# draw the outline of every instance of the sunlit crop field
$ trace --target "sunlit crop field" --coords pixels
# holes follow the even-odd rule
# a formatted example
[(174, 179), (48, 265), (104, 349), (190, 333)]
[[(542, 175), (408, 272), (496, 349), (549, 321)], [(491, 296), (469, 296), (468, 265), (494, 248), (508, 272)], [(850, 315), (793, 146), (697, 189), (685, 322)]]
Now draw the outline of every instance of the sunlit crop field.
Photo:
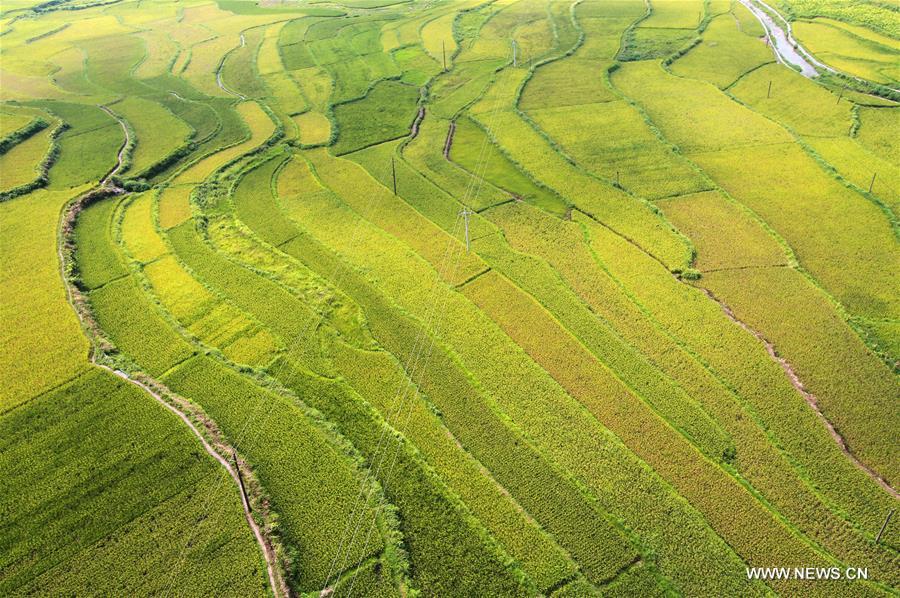
[(900, 593), (898, 495), (900, 469), (900, 12), (880, 0), (280, 0), (11, 0), (0, 5), (0, 248), (0, 593), (4, 596), (618, 596), (891, 596)]

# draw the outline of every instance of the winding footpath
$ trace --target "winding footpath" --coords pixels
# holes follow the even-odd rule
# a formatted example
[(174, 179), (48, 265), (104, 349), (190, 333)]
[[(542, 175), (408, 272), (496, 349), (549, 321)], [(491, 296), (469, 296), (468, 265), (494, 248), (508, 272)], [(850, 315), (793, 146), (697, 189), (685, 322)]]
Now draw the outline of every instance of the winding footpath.
[[(224, 83), (222, 77), (222, 71), (225, 65), (225, 61), (230, 53), (229, 51), (222, 60), (216, 72), (216, 81), (219, 88), (228, 94), (238, 98), (243, 101), (247, 99), (246, 96), (228, 88)], [(244, 47), (246, 42), (244, 34), (240, 33), (240, 44), (237, 49)]]
[(117, 154), (117, 164), (99, 183), (100, 187), (108, 188), (117, 194), (124, 193), (125, 190), (115, 186), (110, 187), (109, 183), (113, 177), (117, 175), (122, 169), (124, 165), (125, 154), (132, 143), (130, 133), (125, 121), (113, 112), (106, 106), (100, 106), (98, 107), (118, 122), (124, 133), (124, 141)]
[[(145, 384), (129, 377), (127, 373), (120, 370), (111, 368), (92, 360), (95, 365), (140, 388), (152, 397), (160, 404), (179, 417), (188, 427), (199, 440), (207, 453), (218, 461), (226, 470), (238, 487), (242, 488), (241, 479), (237, 470), (232, 464), (213, 448), (197, 428), (190, 420), (186, 414), (164, 399)], [(286, 589), (276, 582), (276, 578), (281, 578), (276, 573), (274, 564), (276, 560), (274, 549), (266, 540), (251, 513), (251, 507), (245, 492), (240, 491), (245, 517), (265, 557), (270, 586), (278, 596), (277, 588), (281, 589), (281, 596), (287, 596)]]

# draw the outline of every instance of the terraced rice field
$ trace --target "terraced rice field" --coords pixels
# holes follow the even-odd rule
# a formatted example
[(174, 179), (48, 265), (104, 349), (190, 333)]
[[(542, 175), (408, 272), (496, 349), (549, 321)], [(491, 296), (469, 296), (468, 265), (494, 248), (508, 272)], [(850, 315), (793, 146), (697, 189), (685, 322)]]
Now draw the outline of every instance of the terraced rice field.
[[(891, 596), (900, 593), (898, 501), (900, 416), (900, 91), (900, 16), (883, 2), (823, 0), (335, 0), (330, 2), (13, 0), (0, 6), (0, 399), (0, 595), (347, 596)], [(791, 69), (775, 37), (795, 44), (812, 72)]]

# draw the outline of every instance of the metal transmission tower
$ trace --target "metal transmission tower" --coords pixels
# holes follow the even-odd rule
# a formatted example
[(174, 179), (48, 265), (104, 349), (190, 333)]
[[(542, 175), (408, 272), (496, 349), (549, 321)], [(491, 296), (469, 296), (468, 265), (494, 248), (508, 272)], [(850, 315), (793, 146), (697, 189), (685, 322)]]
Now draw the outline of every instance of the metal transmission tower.
[(513, 63), (514, 67), (518, 66), (517, 65), (517, 45), (515, 40), (512, 40)]
[(475, 213), (466, 206), (462, 209), (459, 214), (463, 216), (465, 229), (466, 248), (467, 254), (470, 250), (469, 221), (469, 216)]

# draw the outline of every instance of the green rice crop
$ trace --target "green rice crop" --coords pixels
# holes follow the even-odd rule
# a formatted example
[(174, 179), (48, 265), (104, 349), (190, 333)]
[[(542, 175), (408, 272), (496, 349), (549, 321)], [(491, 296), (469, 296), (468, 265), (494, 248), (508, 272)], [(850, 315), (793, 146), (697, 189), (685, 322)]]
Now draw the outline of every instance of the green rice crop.
[(861, 189), (869, 190), (871, 184), (871, 192), (893, 210), (895, 215), (900, 216), (900, 187), (896, 178), (890, 175), (896, 170), (895, 163), (890, 161), (890, 156), (882, 156), (867, 149), (855, 139), (841, 137), (833, 138), (816, 138), (810, 137), (806, 140), (818, 155), (831, 165), (841, 176)]
[(76, 187), (87, 182), (97, 182), (115, 166), (117, 153), (124, 142), (124, 134), (119, 124), (104, 112), (95, 106), (54, 101), (38, 103), (41, 107), (60, 117), (70, 127), (59, 136), (59, 158), (50, 170), (50, 184), (56, 188)]
[(900, 32), (890, 8), (880, 4), (867, 2), (861, 3), (846, 3), (839, 0), (778, 0), (777, 5), (788, 12), (792, 17), (811, 17), (826, 16), (843, 21), (857, 23), (895, 38), (900, 36)]
[(248, 2), (244, 0), (217, 0), (216, 3), (219, 7), (239, 15), (266, 15), (264, 16), (283, 14), (307, 14), (313, 16), (331, 17), (340, 16), (344, 14), (341, 10), (331, 8), (305, 7), (299, 9), (293, 6), (276, 6), (272, 5), (264, 6), (259, 5), (253, 2)]
[[(614, 4), (609, 3), (597, 4), (597, 13), (589, 9), (590, 4), (581, 3), (576, 8), (577, 22), (584, 34), (584, 39), (572, 57), (563, 60), (589, 60), (594, 62), (595, 67), (600, 66), (597, 62), (601, 61), (609, 63), (616, 57), (622, 44), (622, 32), (634, 21), (634, 17), (623, 17), (618, 15)], [(646, 7), (635, 3), (630, 4), (642, 13)], [(605, 71), (607, 65), (602, 65)]]
[(151, 376), (161, 376), (173, 367), (191, 357), (196, 351), (169, 328), (150, 302), (131, 278), (125, 277), (109, 283), (91, 292), (90, 301), (99, 324), (119, 350), (129, 357)]
[(243, 32), (243, 40), (240, 46), (228, 53), (224, 59), (221, 71), (223, 82), (227, 87), (244, 96), (254, 98), (264, 97), (266, 94), (257, 69), (257, 55), (266, 28), (257, 27)]
[[(9, 134), (4, 134), (0, 140), (0, 155), (5, 154), (11, 149), (22, 142), (27, 140), (47, 128), (49, 124), (44, 118), (38, 117), (26, 122), (13, 130), (7, 130)], [(14, 114), (12, 120), (16, 121), (18, 115)], [(5, 119), (9, 115), (1, 113)]]
[(656, 0), (651, 6), (650, 17), (640, 22), (639, 27), (649, 28), (694, 29), (698, 27), (704, 14), (703, 2), (699, 0)]
[[(564, 106), (590, 104), (608, 101), (616, 98), (603, 82), (604, 65), (591, 60), (572, 57), (555, 61), (539, 66), (524, 88), (519, 104), (522, 110), (529, 111), (537, 109)], [(567, 90), (565, 94), (558, 93), (561, 85), (565, 85)]]
[[(705, 80), (721, 88), (726, 88), (747, 72), (763, 64), (774, 60), (771, 50), (757, 39), (742, 32), (738, 27), (743, 25), (736, 22), (733, 14), (727, 13), (713, 18), (703, 32), (700, 43), (695, 46), (671, 65), (671, 71), (677, 75)], [(746, 10), (739, 2), (734, 5)]]
[(277, 72), (265, 76), (265, 82), (273, 97), (283, 111), (290, 115), (298, 114), (308, 109), (309, 105), (301, 93), (295, 81), (287, 73), (281, 72)]
[[(542, 130), (559, 145), (564, 152), (588, 170), (640, 196), (652, 199), (694, 192), (709, 188), (709, 184), (689, 163), (664, 145), (649, 128), (637, 110), (626, 102), (620, 100), (591, 105), (568, 106), (530, 111), (529, 115)], [(601, 133), (612, 128), (623, 132), (623, 136), (608, 136)]]
[(759, 21), (748, 8), (739, 2), (733, 2), (731, 11), (738, 24), (740, 31), (751, 37), (759, 39), (765, 37), (765, 29)]
[(146, 51), (138, 36), (122, 35), (109, 35), (86, 40), (77, 44), (85, 55), (84, 75), (91, 84), (101, 88), (105, 92), (115, 94), (137, 95), (148, 91), (147, 87), (131, 76), (131, 72), (144, 58)]
[(80, 284), (89, 289), (99, 288), (111, 281), (127, 274), (126, 268), (117, 254), (109, 248), (113, 241), (112, 230), (112, 216), (116, 209), (117, 202), (111, 199), (91, 204), (80, 213), (75, 233), (75, 239), (77, 247), (76, 259)]
[(40, 164), (49, 150), (52, 142), (52, 128), (47, 128), (42, 132), (31, 136), (14, 146), (8, 151), (0, 155), (0, 192), (7, 191), (28, 183), (40, 176)]
[(690, 237), (697, 250), (695, 265), (701, 272), (751, 267), (784, 266), (789, 262), (784, 250), (764, 228), (736, 205), (726, 200), (719, 192), (711, 191), (666, 199), (658, 204), (669, 219), (683, 232)]
[[(307, 45), (302, 41), (298, 41), (288, 44), (281, 43), (279, 46), (284, 67), (287, 71), (293, 71), (314, 66), (316, 63), (311, 54)], [(291, 34), (287, 26), (282, 36), (282, 40), (286, 36)], [(296, 23), (299, 21), (293, 21), (290, 23)]]
[(857, 135), (859, 142), (871, 152), (877, 155), (884, 155), (886, 159), (896, 164), (900, 156), (900, 145), (895, 134), (896, 129), (900, 122), (900, 110), (892, 109), (861, 108), (859, 112), (860, 126)]
[(169, 97), (160, 98), (160, 102), (169, 110), (189, 125), (195, 131), (191, 139), (199, 143), (205, 141), (218, 132), (220, 126), (219, 111), (213, 107), (217, 104), (210, 102), (204, 102), (180, 99), (170, 94)]
[(67, 303), (59, 272), (56, 231), (60, 211), (68, 199), (70, 191), (41, 189), (15, 199), (0, 203), (0, 227), (3, 231), (3, 257), (0, 261), (0, 282), (4, 291), (0, 296), (0, 344), (6, 349), (0, 352), (0, 387), (4, 388), (0, 402), (0, 412), (4, 412), (74, 377), (86, 368), (88, 344), (82, 333), (76, 316)]
[[(742, 102), (761, 114), (765, 115), (805, 136), (845, 136), (851, 125), (851, 103), (838, 100), (838, 96), (797, 73), (775, 63), (757, 69), (742, 78), (729, 91)], [(768, 89), (771, 82), (771, 93)]]
[(626, 39), (617, 57), (620, 61), (647, 61), (655, 64), (655, 59), (666, 58), (686, 48), (696, 37), (696, 33), (693, 29), (673, 28), (645, 28), (639, 27), (628, 31)]
[(154, 199), (152, 193), (146, 193), (137, 196), (125, 206), (121, 224), (121, 235), (124, 246), (133, 258), (140, 262), (150, 262), (168, 252), (167, 248), (162, 239), (155, 229), (153, 219), (153, 207)]
[[(446, 232), (427, 220), (422, 214), (403, 202), (375, 180), (363, 169), (349, 160), (329, 157), (323, 150), (313, 150), (304, 154), (310, 161), (319, 180), (328, 188), (334, 192), (361, 217), (369, 220), (389, 233), (395, 235), (433, 264), (438, 264), (446, 252), (448, 244), (462, 246), (459, 239), (453, 240)], [(481, 261), (473, 256), (467, 256), (460, 259), (460, 266), (453, 275), (456, 282), (460, 282), (482, 270)], [(365, 209), (370, 206), (375, 207), (381, 206), (390, 207), (390, 212), (383, 209)]]
[[(329, 73), (335, 81), (334, 95), (335, 101), (344, 101), (362, 97), (373, 83), (386, 78), (393, 78), (401, 75), (398, 67), (390, 55), (383, 53), (379, 39), (380, 35), (379, 20), (384, 18), (377, 15), (358, 17), (352, 20), (341, 20), (321, 21), (310, 27), (306, 34), (307, 47), (315, 62)], [(296, 65), (289, 64), (286, 59), (286, 68), (292, 70), (312, 66), (313, 63), (302, 62)]]
[[(895, 269), (897, 255), (890, 249), (896, 241), (884, 212), (860, 195), (847, 189), (827, 173), (797, 146), (790, 144), (745, 148), (693, 155), (693, 159), (732, 196), (756, 212), (785, 238), (796, 253), (801, 264), (853, 314), (872, 319), (897, 318), (897, 280), (887, 274)], [(853, 268), (844, 267), (848, 255), (854, 255)]]
[(730, 148), (742, 145), (768, 144), (790, 141), (792, 137), (780, 127), (758, 114), (738, 104), (708, 83), (675, 77), (665, 72), (659, 65), (650, 61), (624, 64), (611, 75), (612, 84), (645, 109), (651, 120), (668, 140), (686, 152)]
[(135, 76), (140, 79), (152, 78), (165, 74), (168, 70), (171, 63), (176, 57), (179, 51), (177, 43), (169, 37), (163, 29), (155, 30), (146, 30), (140, 34), (147, 51), (147, 56), (137, 67), (134, 72)]
[(435, 114), (443, 118), (453, 118), (467, 105), (476, 100), (488, 86), (495, 71), (504, 61), (503, 59), (490, 59), (468, 62), (462, 62), (448, 75), (440, 77), (430, 89), (431, 100), (429, 108)]
[(493, 269), (507, 277), (520, 289), (516, 294), (529, 295), (571, 334), (626, 387), (635, 397), (649, 405), (662, 417), (688, 437), (697, 448), (714, 460), (722, 459), (732, 446), (732, 441), (720, 425), (711, 418), (699, 401), (692, 399), (677, 381), (667, 375), (650, 361), (644, 359), (608, 325), (598, 325), (597, 317), (579, 299), (576, 295), (561, 285), (557, 275), (541, 261), (505, 250), (498, 242), (484, 252), (492, 255), (489, 259)]
[(793, 24), (793, 30), (800, 42), (820, 60), (833, 67), (856, 76), (878, 83), (895, 85), (900, 78), (900, 70), (897, 66), (897, 62), (900, 57), (900, 42), (893, 38), (877, 34), (863, 27), (859, 27), (828, 19), (816, 19), (812, 21), (798, 21)]
[[(295, 260), (286, 259), (282, 252), (263, 242), (244, 227), (222, 218), (209, 228), (210, 241), (221, 251), (228, 255), (239, 264), (253, 270), (265, 272), (268, 277), (304, 303), (313, 312), (324, 319), (320, 326), (331, 326), (341, 334), (346, 341), (360, 347), (371, 347), (371, 339), (365, 328), (363, 315), (354, 303), (338, 293), (325, 282)], [(323, 361), (315, 358), (317, 367), (328, 368)], [(253, 201), (259, 201), (258, 195)]]
[(239, 32), (234, 32), (227, 35), (221, 35), (208, 40), (197, 43), (191, 47), (190, 59), (181, 75), (195, 88), (207, 95), (215, 97), (230, 97), (228, 93), (219, 87), (216, 74), (223, 56), (232, 49), (240, 46)]
[(425, 84), (435, 75), (441, 70), (441, 63), (436, 61), (418, 46), (408, 46), (394, 51), (392, 55), (402, 73), (401, 81), (408, 84), (416, 86), (421, 86)]
[[(246, 526), (236, 485), (225, 484), (215, 493), (210, 492), (223, 473), (181, 421), (140, 390), (106, 372), (94, 370), (0, 419), (3, 440), (0, 460), (7, 474), (3, 491), (4, 521), (17, 523), (4, 531), (3, 572), (0, 587), (4, 593), (82, 592), (86, 589), (100, 593), (164, 591), (173, 586), (185, 591), (266, 596), (267, 579), (258, 546)], [(191, 528), (190, 545), (182, 533)]]
[(376, 84), (365, 98), (352, 102), (335, 106), (334, 113), (337, 129), (337, 141), (334, 147), (334, 152), (339, 155), (353, 151), (408, 134), (411, 125), (416, 115), (416, 104), (420, 93), (415, 87), (394, 81), (387, 81)]
[(165, 105), (177, 115), (191, 125), (196, 131), (188, 152), (182, 155), (177, 151), (169, 155), (176, 160), (165, 160), (147, 173), (152, 172), (151, 178), (158, 180), (165, 180), (173, 169), (207, 155), (236, 145), (247, 138), (247, 125), (244, 119), (248, 117), (247, 109), (252, 110), (251, 106), (235, 109), (231, 101), (221, 98), (198, 101), (183, 101), (173, 97)]
[[(484, 131), (469, 118), (461, 118), (456, 123), (450, 154), (450, 158), (468, 171), (473, 178), (476, 172), (498, 187), (515, 196), (559, 212), (562, 211), (562, 202), (557, 196), (546, 189), (538, 186), (521, 172), (510, 160), (491, 143)], [(477, 209), (491, 205), (490, 203), (480, 203), (473, 206)]]
[(321, 110), (325, 109), (333, 90), (333, 83), (331, 78), (325, 70), (318, 67), (311, 67), (292, 73), (294, 79), (301, 91), (305, 99), (315, 108)]
[(131, 155), (131, 163), (128, 175), (139, 176), (150, 167), (161, 161), (176, 148), (186, 142), (193, 132), (185, 123), (157, 103), (139, 98), (130, 97), (114, 104), (111, 108), (115, 113), (126, 120), (134, 131), (136, 136), (135, 145)]
[[(289, 342), (306, 329), (315, 316), (306, 305), (297, 310), (297, 301), (291, 294), (272, 281), (262, 278), (218, 255), (199, 238), (190, 221), (168, 231), (169, 235), (178, 256), (192, 270), (194, 274), (245, 312), (257, 315), (262, 323), (285, 343)], [(228, 284), (227, 290), (219, 285)]]
[[(404, 161), (397, 164), (398, 176), (398, 189), (403, 189), (409, 180), (419, 178), (408, 176), (412, 167), (445, 191), (449, 195), (459, 198), (465, 197), (466, 190), (472, 181), (472, 175), (444, 157), (442, 149), (450, 132), (450, 122), (433, 116), (427, 115), (420, 125), (418, 136), (404, 145), (402, 151)], [(484, 181), (477, 199), (483, 205), (493, 205), (508, 199), (508, 193), (495, 186), (489, 181)], [(392, 153), (394, 148), (389, 143), (353, 154), (352, 158), (359, 160), (369, 152), (383, 154), (387, 151)], [(387, 184), (389, 180), (378, 175), (379, 170), (375, 164), (384, 164), (385, 156), (380, 155), (377, 159), (369, 160), (365, 165), (370, 172), (376, 175), (383, 184)], [(566, 209), (562, 202), (557, 202), (559, 211)], [(404, 191), (400, 191), (401, 196), (410, 196)], [(455, 218), (455, 212), (451, 217), (451, 225)], [(553, 209), (552, 203), (546, 209)], [(441, 223), (442, 227), (446, 228), (445, 224)]]
[(182, 172), (173, 180), (173, 184), (195, 183), (200, 182), (206, 178), (219, 168), (250, 150), (260, 145), (273, 135), (276, 129), (275, 124), (258, 103), (251, 101), (239, 103), (237, 110), (249, 130), (249, 134), (240, 142), (215, 152), (193, 163), (189, 168)]
[(0, 137), (6, 138), (19, 130), (23, 129), (33, 121), (32, 116), (26, 112), (5, 107), (1, 113), (2, 117), (0, 120)]
[[(898, 472), (890, 456), (891, 450), (880, 440), (898, 425), (888, 405), (900, 390), (888, 367), (868, 350), (856, 334), (843, 322), (825, 296), (793, 270), (781, 268), (763, 268), (735, 271), (722, 271), (703, 278), (704, 284), (734, 309), (738, 317), (763, 333), (793, 366), (808, 391), (815, 395), (824, 414), (841, 432), (850, 450), (888, 480), (897, 479)], [(757, 291), (761, 287), (768, 291), (760, 298)], [(833, 368), (835, 363), (844, 364), (840, 371)]]

